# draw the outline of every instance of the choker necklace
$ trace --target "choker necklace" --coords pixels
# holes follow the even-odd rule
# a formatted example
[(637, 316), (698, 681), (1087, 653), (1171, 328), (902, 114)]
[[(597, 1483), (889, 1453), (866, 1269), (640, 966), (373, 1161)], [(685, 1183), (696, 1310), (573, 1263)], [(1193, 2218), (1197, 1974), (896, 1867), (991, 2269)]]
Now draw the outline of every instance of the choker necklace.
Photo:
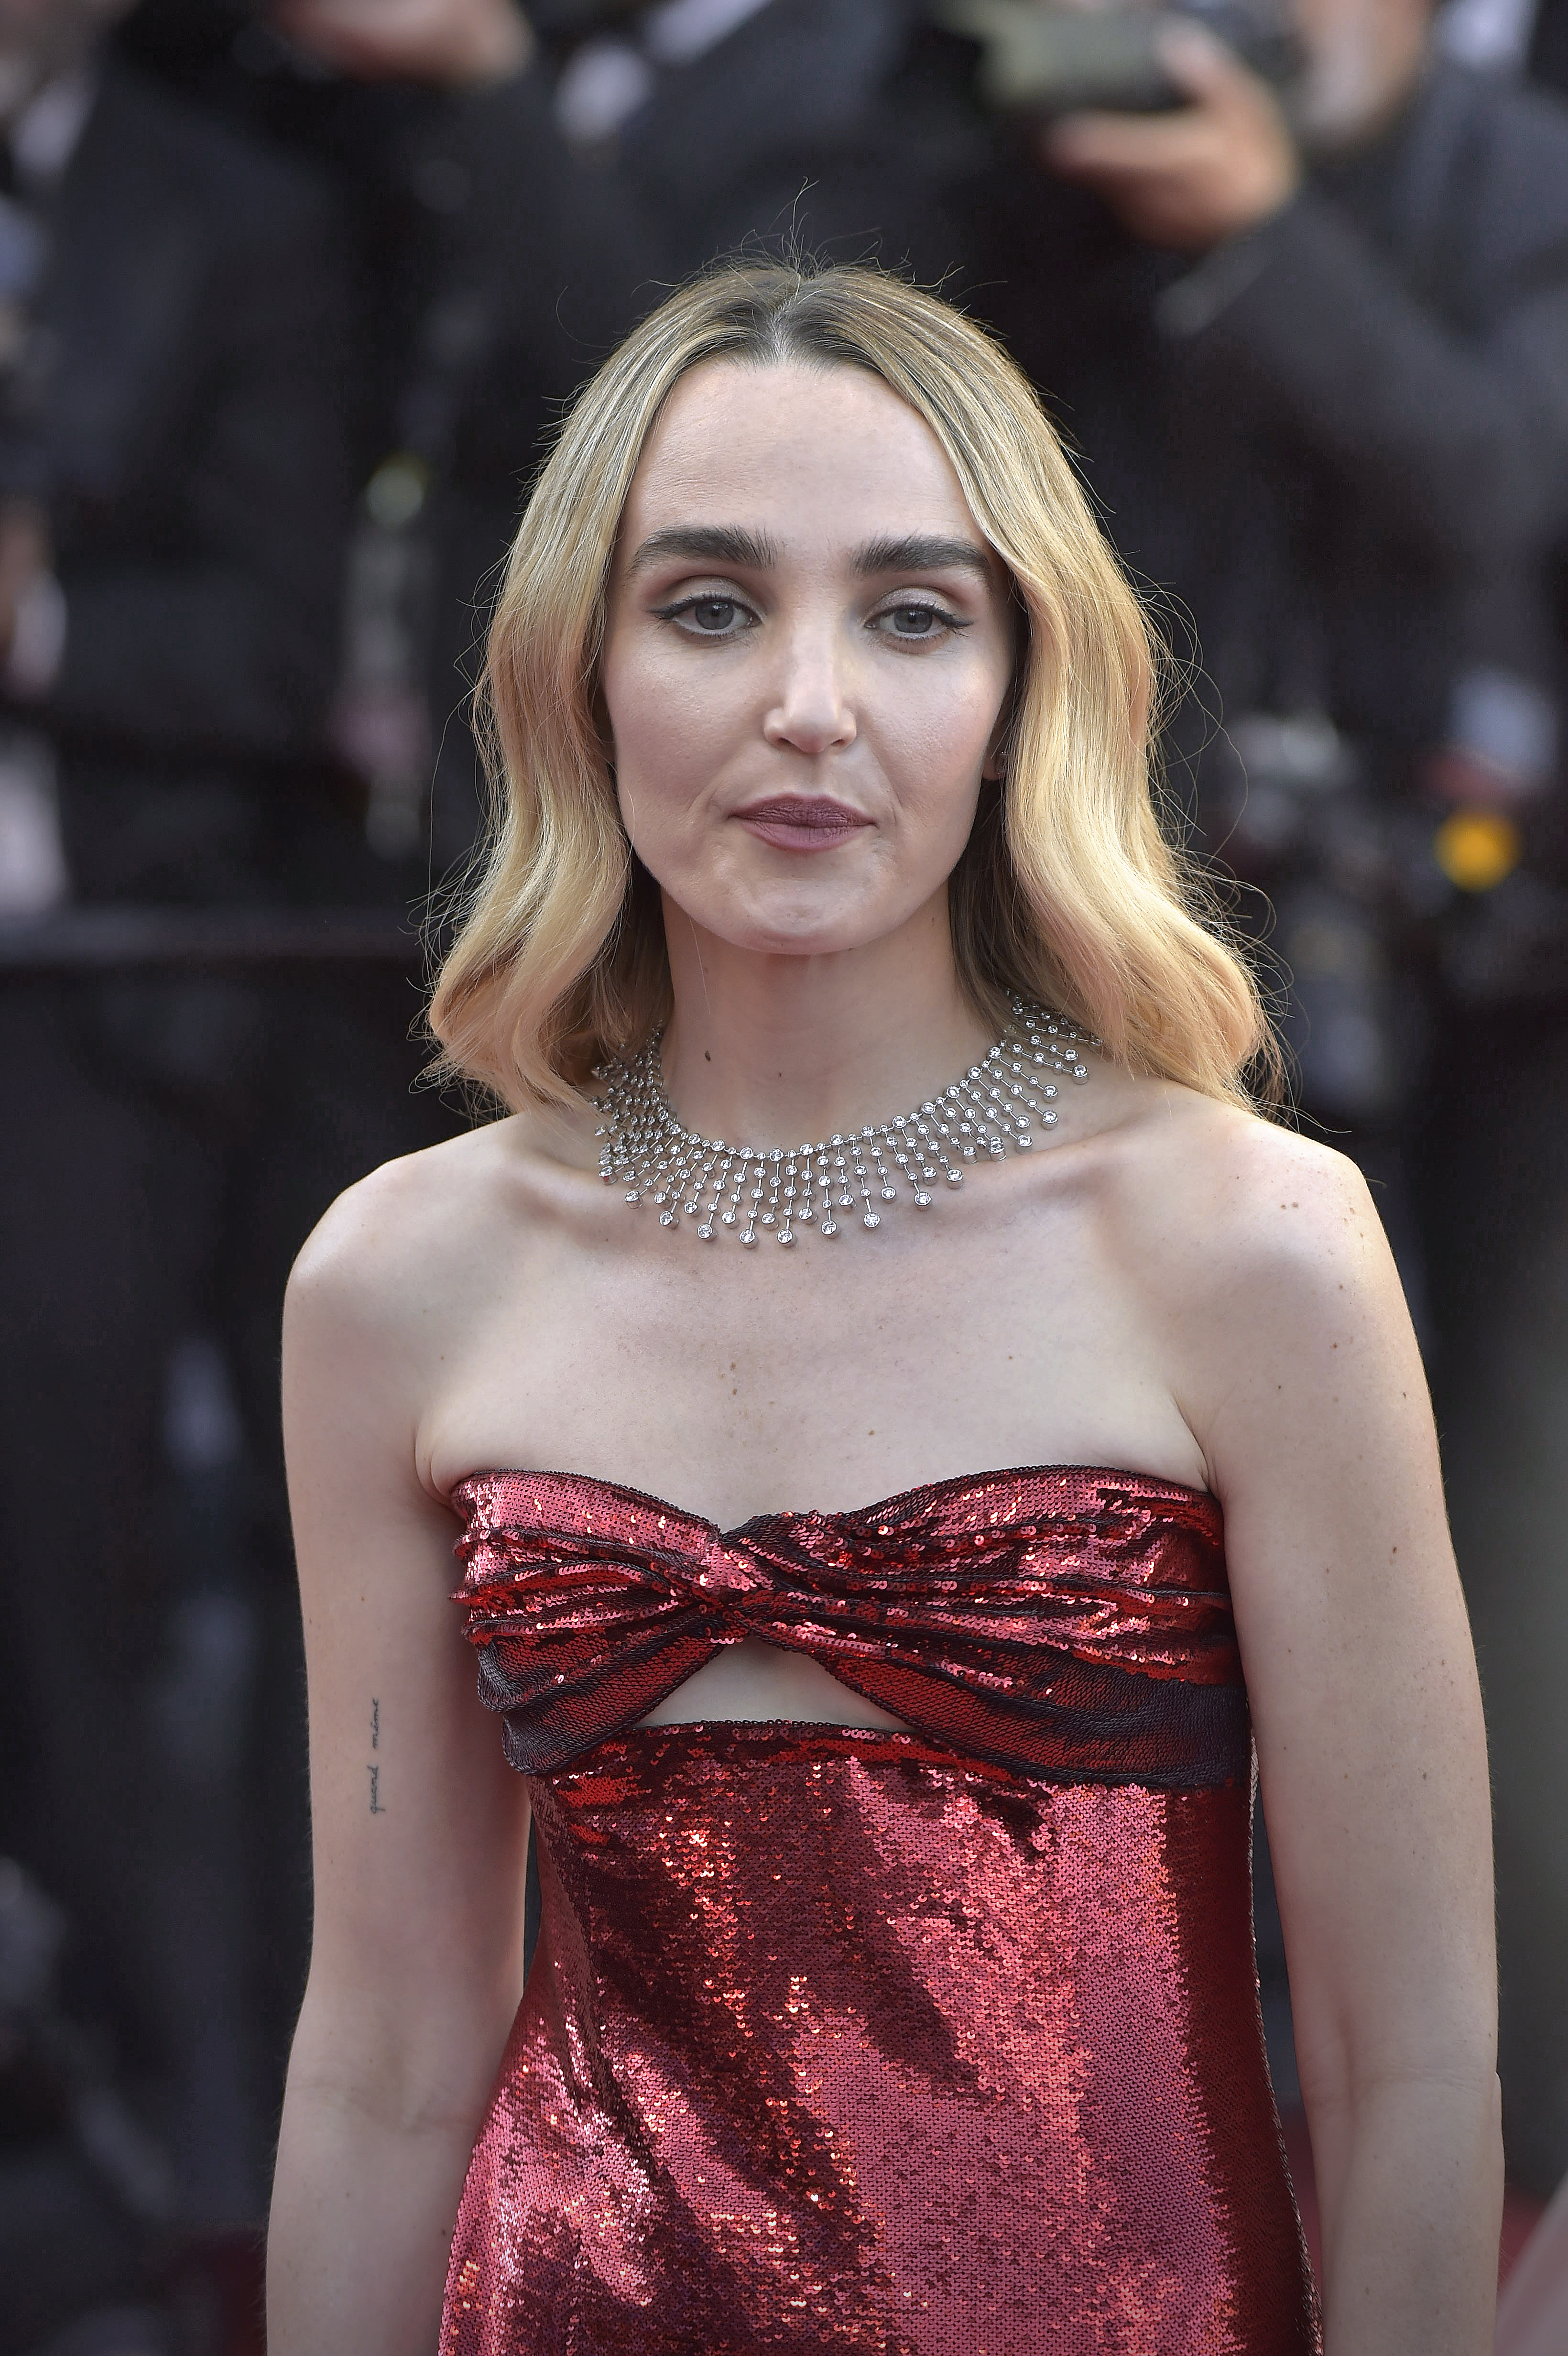
[(1054, 1073), (1083, 1084), (1090, 1076), (1080, 1051), (1101, 1042), (1061, 1015), (1014, 999), (1008, 1025), (986, 1056), (940, 1094), (903, 1118), (795, 1149), (753, 1149), (702, 1138), (678, 1122), (666, 1092), (660, 1052), (663, 1026), (630, 1061), (618, 1059), (595, 1070), (604, 1092), (593, 1099), (602, 1115), (600, 1175), (606, 1184), (622, 1184), (630, 1206), (651, 1198), (666, 1228), (677, 1227), (681, 1215), (698, 1221), (698, 1237), (708, 1242), (722, 1230), (753, 1248), (766, 1229), (781, 1246), (793, 1247), (802, 1227), (831, 1239), (841, 1231), (835, 1212), (860, 1210), (863, 1228), (877, 1230), (883, 1215), (874, 1205), (901, 1200), (900, 1176), (909, 1185), (916, 1209), (928, 1209), (939, 1174), (955, 1190), (963, 1184), (964, 1165), (1032, 1148), (1035, 1129), (1056, 1125)]

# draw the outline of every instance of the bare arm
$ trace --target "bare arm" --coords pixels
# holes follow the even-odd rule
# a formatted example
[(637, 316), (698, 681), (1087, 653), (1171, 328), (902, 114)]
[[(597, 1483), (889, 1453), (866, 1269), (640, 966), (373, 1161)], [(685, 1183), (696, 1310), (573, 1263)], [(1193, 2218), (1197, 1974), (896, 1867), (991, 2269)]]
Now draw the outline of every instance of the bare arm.
[(1206, 1173), (1234, 1206), (1199, 1318), (1189, 1414), (1225, 1509), (1228, 1551), (1291, 1973), (1298, 2062), (1315, 2153), (1324, 2227), (1327, 2356), (1482, 2356), (1490, 2350), (1502, 2180), (1495, 2056), (1495, 1967), (1487, 1757), (1473, 1652), (1446, 1528), (1433, 1424), (1421, 1365), (1381, 1225), (1358, 1173), (1337, 1157), (1262, 1129), (1236, 1133), (1229, 1167)]
[(307, 1247), (290, 1289), (284, 1339), (284, 1414), (309, 1679), (315, 1912), (310, 1977), (291, 2058), (274, 2192), (267, 2276), (271, 2356), (432, 2356), (462, 2181), (521, 1989), (527, 1787), (503, 1762), (497, 1725), (477, 1702), (473, 1660), (452, 1604), (453, 1518), (421, 1489), (415, 1470), (415, 1411), (421, 1379), (416, 1287), (401, 1283), (397, 1170), (346, 1196)]

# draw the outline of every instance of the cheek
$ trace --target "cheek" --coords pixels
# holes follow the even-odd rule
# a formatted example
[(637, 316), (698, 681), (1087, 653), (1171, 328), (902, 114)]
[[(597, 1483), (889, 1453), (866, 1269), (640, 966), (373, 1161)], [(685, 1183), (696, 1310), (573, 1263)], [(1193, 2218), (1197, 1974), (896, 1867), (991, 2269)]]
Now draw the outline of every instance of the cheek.
[(907, 696), (883, 713), (879, 734), (890, 780), (900, 801), (912, 816), (925, 815), (935, 824), (960, 803), (972, 811), (975, 792), (1001, 705), (1006, 685), (981, 674), (955, 690), (950, 683), (932, 681), (942, 691)]
[(721, 681), (711, 676), (699, 680), (683, 668), (651, 659), (643, 649), (607, 649), (600, 684), (618, 774), (655, 787), (678, 779), (683, 799), (693, 799), (709, 781), (709, 769), (721, 755), (733, 733), (734, 716)]

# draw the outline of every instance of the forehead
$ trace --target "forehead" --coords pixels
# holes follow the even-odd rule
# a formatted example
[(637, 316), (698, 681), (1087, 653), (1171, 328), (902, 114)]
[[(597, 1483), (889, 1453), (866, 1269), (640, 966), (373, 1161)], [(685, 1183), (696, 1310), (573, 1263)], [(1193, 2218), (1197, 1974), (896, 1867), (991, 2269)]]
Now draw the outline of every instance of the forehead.
[(629, 542), (670, 523), (714, 522), (765, 527), (784, 548), (818, 537), (857, 544), (873, 534), (939, 530), (979, 536), (953, 466), (925, 421), (877, 377), (859, 367), (753, 366), (720, 359), (695, 368), (676, 385), (645, 447), (627, 503), (623, 533)]

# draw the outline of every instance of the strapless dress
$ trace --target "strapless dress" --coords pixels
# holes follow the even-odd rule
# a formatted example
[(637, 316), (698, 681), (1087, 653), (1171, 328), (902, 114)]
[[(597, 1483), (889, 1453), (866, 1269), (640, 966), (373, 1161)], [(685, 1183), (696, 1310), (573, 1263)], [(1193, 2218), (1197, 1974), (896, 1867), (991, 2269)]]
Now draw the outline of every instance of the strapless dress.
[[(456, 1489), (466, 1630), (511, 1762), (530, 1780), (542, 1902), (538, 1949), (462, 2197), (444, 2302), (442, 2356), (1304, 2356), (1320, 2346), (1318, 2314), (1264, 2059), (1251, 1918), (1252, 1741), (1215, 1501), (1184, 1486), (1115, 1472), (1048, 1467), (942, 1481), (853, 1514), (768, 1514), (728, 1532), (653, 1497), (592, 1478), (511, 1471), (472, 1476)], [(910, 1730), (760, 1722), (635, 1723), (720, 1647), (750, 1636), (808, 1655)]]

